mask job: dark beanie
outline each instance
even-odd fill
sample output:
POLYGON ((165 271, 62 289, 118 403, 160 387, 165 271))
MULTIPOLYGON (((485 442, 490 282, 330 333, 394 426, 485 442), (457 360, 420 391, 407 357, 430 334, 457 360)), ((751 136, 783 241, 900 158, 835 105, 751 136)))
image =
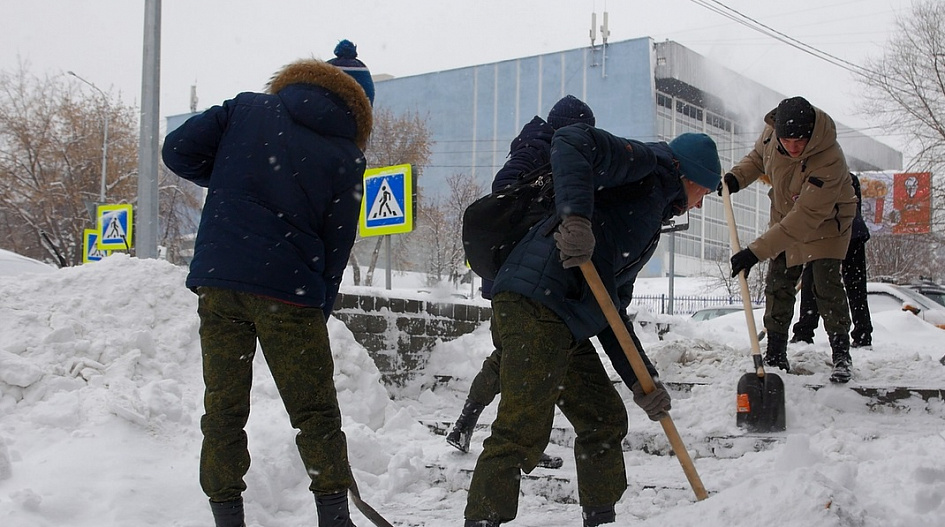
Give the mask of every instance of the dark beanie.
POLYGON ((812 137, 815 120, 815 114, 813 106, 803 97, 793 97, 781 101, 777 108, 775 116, 775 130, 778 138, 801 139, 808 139, 812 137))
POLYGON ((683 133, 669 143, 674 156, 679 163, 679 168, 683 177, 701 186, 712 190, 716 190, 721 180, 721 165, 715 142, 708 135, 701 133, 683 133))
POLYGON ((594 126, 596 121, 593 113, 590 107, 585 103, 572 95, 567 95, 561 99, 553 106, 548 115, 547 122, 556 130, 562 127, 573 124, 583 123, 594 126))
POLYGON ((374 100, 374 85, 370 72, 364 63, 357 59, 357 52, 356 45, 347 39, 339 42, 334 51, 336 58, 326 61, 331 64, 341 69, 354 78, 360 84, 372 105, 374 100))

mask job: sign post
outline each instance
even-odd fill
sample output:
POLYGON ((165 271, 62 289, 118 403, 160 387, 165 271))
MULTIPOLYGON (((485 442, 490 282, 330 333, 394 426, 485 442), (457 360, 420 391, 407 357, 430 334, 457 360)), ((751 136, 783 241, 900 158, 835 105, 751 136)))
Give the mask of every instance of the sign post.
MULTIPOLYGON (((364 237, 405 233, 413 231, 413 190, 412 167, 408 164, 366 170, 364 176, 364 196, 361 207, 360 224, 360 235, 364 237)), ((391 290, 391 257, 390 238, 386 239, 387 258, 386 289, 391 290)))

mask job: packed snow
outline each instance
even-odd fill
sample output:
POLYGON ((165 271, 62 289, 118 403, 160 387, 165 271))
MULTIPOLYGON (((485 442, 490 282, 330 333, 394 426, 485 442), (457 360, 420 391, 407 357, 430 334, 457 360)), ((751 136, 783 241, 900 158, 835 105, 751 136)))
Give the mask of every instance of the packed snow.
MULTIPOLYGON (((686 317, 638 313, 637 320, 668 323, 672 329, 660 339, 653 323, 635 328, 665 382, 692 388, 674 391, 672 416, 710 498, 698 502, 658 423, 649 421, 620 384, 630 418, 629 442, 638 447, 625 452, 629 487, 617 507, 618 525, 661 526, 864 526, 939 527, 945 524, 945 381, 943 332, 904 311, 876 314, 872 349, 853 349, 854 381, 844 387, 829 384, 829 348, 821 327, 813 345, 790 345, 789 356, 799 374, 784 374, 788 431, 768 437, 749 435, 735 425, 735 389, 739 377, 750 370, 750 345, 744 313, 694 323, 686 317), (865 387, 941 390, 927 400, 918 395, 886 405, 855 391, 865 387)), ((72 268, 0 277, 0 525, 7 527, 211 526, 210 509, 198 483, 202 389, 196 296, 183 286, 187 270, 159 260, 141 260, 117 253, 97 263, 72 268)), ((339 320, 328 322, 335 361, 335 377, 353 471, 364 499, 395 525, 428 526, 462 525, 468 479, 488 427, 476 432, 470 455, 447 446, 432 424, 456 419, 470 381, 492 349, 487 323, 469 335, 435 346, 425 376, 409 387, 386 388, 370 356, 339 320)), ((248 527, 287 527, 316 525, 315 508, 288 419, 261 353, 257 353, 248 436, 253 463, 247 476, 246 509, 248 527)), ((511 525, 545 527, 581 525, 580 506, 574 502, 573 459, 565 441, 549 445, 548 451, 566 459, 561 470, 536 469, 523 485, 518 517, 511 525)), ((665 279, 638 281, 637 294, 665 293, 665 279)), ((695 279, 677 280, 676 294, 701 294, 695 279)), ((416 296, 418 287, 396 273, 393 286, 416 296)), ((488 425, 495 413, 494 403, 479 422, 488 425)), ((354 511, 355 524, 364 527, 371 523, 354 511)), ((567 431, 567 422, 559 415, 555 426, 567 431)))

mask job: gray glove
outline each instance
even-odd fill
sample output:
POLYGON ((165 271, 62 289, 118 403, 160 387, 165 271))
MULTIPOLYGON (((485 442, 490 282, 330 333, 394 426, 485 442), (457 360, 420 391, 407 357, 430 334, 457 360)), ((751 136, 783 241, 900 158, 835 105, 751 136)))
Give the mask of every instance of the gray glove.
POLYGON ((645 411, 650 420, 657 421, 669 416, 668 411, 671 410, 671 398, 664 386, 659 380, 654 379, 655 389, 648 394, 645 394, 640 382, 638 381, 633 384, 631 388, 634 402, 645 411))
POLYGON ((590 260, 594 252, 595 240, 590 220, 581 216, 571 215, 563 218, 554 236, 561 260, 564 268, 576 267, 590 260))

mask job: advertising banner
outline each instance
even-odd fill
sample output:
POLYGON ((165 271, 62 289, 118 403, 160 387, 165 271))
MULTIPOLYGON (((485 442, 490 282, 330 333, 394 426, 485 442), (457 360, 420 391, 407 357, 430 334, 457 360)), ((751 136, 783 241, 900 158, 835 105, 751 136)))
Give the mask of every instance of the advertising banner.
POLYGON ((899 173, 892 171, 862 172, 857 174, 860 180, 862 199, 862 215, 872 234, 922 234, 931 232, 931 176, 930 172, 914 173, 899 173))

